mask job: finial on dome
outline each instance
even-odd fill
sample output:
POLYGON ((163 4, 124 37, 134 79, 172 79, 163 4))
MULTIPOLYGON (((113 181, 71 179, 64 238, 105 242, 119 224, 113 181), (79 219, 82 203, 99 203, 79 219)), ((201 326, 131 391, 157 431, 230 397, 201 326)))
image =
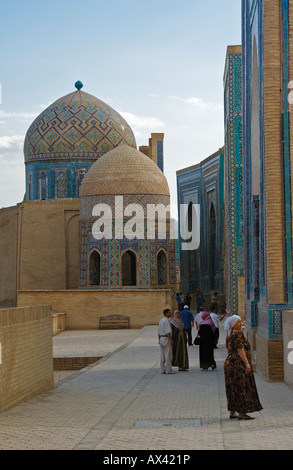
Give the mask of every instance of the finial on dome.
POLYGON ((81 90, 82 86, 83 88, 83 83, 81 81, 77 81, 75 84, 75 86, 78 91, 81 90))

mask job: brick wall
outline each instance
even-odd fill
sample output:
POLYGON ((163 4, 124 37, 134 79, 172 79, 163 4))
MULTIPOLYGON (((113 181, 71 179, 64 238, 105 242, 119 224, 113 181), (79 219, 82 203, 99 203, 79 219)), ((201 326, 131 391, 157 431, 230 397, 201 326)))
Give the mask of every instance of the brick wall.
POLYGON ((264 0, 264 29, 263 36, 264 48, 263 83, 264 105, 264 127, 265 165, 266 205, 267 275, 267 283, 268 303, 275 304, 285 302, 285 293, 284 230, 283 168, 282 164, 281 103, 282 76, 281 69, 282 65, 281 44, 281 16, 280 1, 264 0))
POLYGON ((20 402, 31 398, 36 395, 48 390, 54 388, 53 363, 52 326, 51 306, 45 305, 41 306, 0 310, 0 342, 1 346, 0 369, 0 382, 1 386, 0 401, 0 412, 13 406, 20 402))
POLYGON ((18 240, 21 223, 22 211, 19 206, 14 206, 0 210, 0 257, 1 261, 0 270, 0 307, 5 308, 15 307, 16 303, 17 282, 18 250, 18 240))
POLYGON ((245 277, 243 276, 238 276, 238 312, 237 314, 243 319, 241 320, 245 320, 245 277))
POLYGON ((283 380, 284 376, 283 363, 283 342, 280 340, 275 340, 269 339, 263 336, 257 331, 256 338, 256 369, 258 373, 264 377, 267 381, 276 382, 283 380))

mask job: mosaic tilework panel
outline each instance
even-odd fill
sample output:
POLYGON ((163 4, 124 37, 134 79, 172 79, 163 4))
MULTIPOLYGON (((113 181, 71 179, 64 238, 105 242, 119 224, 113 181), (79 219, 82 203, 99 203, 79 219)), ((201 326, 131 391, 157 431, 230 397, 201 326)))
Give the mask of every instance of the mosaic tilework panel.
POLYGON ((282 334, 282 310, 273 310, 273 334, 280 335, 282 334))
POLYGON ((94 161, 79 161, 77 160, 72 162, 68 161, 50 162, 38 162, 26 164, 26 200, 52 199, 59 198, 75 198, 79 197, 81 182, 94 161))
POLYGON ((87 244, 88 238, 92 236, 91 235, 92 225, 87 223, 81 223, 80 226, 80 279, 79 284, 80 282, 80 287, 84 287, 87 286, 88 282, 87 277, 88 279, 88 254, 90 250, 88 248, 88 242, 87 244))
POLYGON ((158 141, 157 144, 157 163, 162 172, 164 172, 164 162, 163 147, 163 143, 162 141, 158 141))
POLYGON ((150 284, 150 279, 149 258, 149 242, 145 240, 139 240, 138 243, 138 253, 139 259, 138 257, 139 267, 139 286, 142 287, 148 287, 150 284))
POLYGON ((156 286, 157 284, 157 255, 156 242, 155 240, 151 240, 149 241, 150 259, 150 268, 149 266, 150 272, 150 285, 152 286, 156 286))
POLYGON ((25 162, 42 160, 83 158, 96 159, 123 143, 136 148, 136 143, 134 135, 128 124, 118 113, 105 103, 93 96, 82 91, 76 91, 56 101, 39 115, 30 127, 26 135, 24 146, 25 162))
POLYGON ((120 240, 113 239, 109 240, 104 239, 100 240, 96 240, 92 235, 92 230, 93 222, 89 221, 82 221, 80 225, 80 288, 119 288, 121 271, 120 266, 121 255, 126 250, 131 250, 136 254, 138 262, 138 268, 137 287, 158 287, 158 274, 157 257, 159 252, 163 250, 167 254, 169 277, 168 285, 172 285, 176 283, 175 244, 174 240, 169 240, 170 226, 167 224, 167 239, 163 240, 156 239, 152 240, 147 240, 147 229, 145 226, 145 239, 140 240, 135 238, 131 240, 124 238, 120 240), (89 269, 88 262, 90 253, 94 250, 97 250, 101 257, 101 279, 100 286, 90 286, 88 281, 89 273, 89 269))
POLYGON ((292 121, 290 115, 291 114, 288 99, 288 84, 291 79, 290 74, 290 63, 292 53, 290 43, 290 38, 291 34, 290 27, 290 13, 289 0, 282 0, 282 37, 283 71, 283 115, 282 130, 283 152, 283 173, 284 195, 285 202, 284 209, 284 219, 285 240, 284 245, 285 249, 286 271, 286 280, 287 302, 292 305, 293 301, 293 274, 292 251, 292 197, 291 195, 292 189, 291 161, 292 157, 290 153, 290 137, 292 121))
POLYGON ((120 241, 116 240, 110 240, 109 244, 110 246, 109 268, 109 283, 110 287, 119 287, 120 283, 120 241))
POLYGON ((227 55, 227 69, 225 93, 225 166, 226 170, 225 174, 226 198, 225 204, 226 230, 226 236, 227 264, 226 268, 227 276, 227 304, 232 311, 238 312, 238 276, 244 275, 244 248, 243 225, 243 178, 242 145, 242 119, 241 115, 242 105, 242 89, 241 54, 232 53, 227 55))
POLYGON ((168 242, 168 246, 169 266, 169 273, 170 279, 169 277, 169 282, 171 285, 175 285, 176 283, 176 263, 175 258, 176 260, 175 251, 175 240, 169 239, 168 242))
MULTIPOLYGON (((266 297, 266 272, 265 261, 266 257, 265 238, 265 201, 264 178, 264 127, 263 82, 263 0, 255 0, 252 5, 248 0, 243 1, 243 19, 242 24, 243 46, 243 65, 242 69, 243 81, 243 136, 242 143, 244 159, 243 160, 243 170, 245 175, 244 202, 244 227, 245 244, 246 248, 245 253, 245 263, 247 267, 245 274, 245 284, 246 296, 251 302, 258 301, 259 295, 266 297), (253 224, 255 212, 252 187, 252 156, 251 152, 252 128, 252 119, 251 100, 253 68, 253 46, 255 38, 257 39, 257 51, 259 83, 259 94, 258 98, 259 104, 259 148, 260 158, 259 160, 260 172, 259 206, 258 210, 259 222, 258 240, 255 240, 255 232, 253 229, 253 224), (258 273, 254 266, 255 256, 254 246, 258 244, 258 273), (256 273, 258 277, 257 284, 255 285, 256 277, 256 273), (260 294, 255 297, 255 292, 260 294)), ((253 323, 253 318, 251 319, 253 326, 258 326, 253 323)))

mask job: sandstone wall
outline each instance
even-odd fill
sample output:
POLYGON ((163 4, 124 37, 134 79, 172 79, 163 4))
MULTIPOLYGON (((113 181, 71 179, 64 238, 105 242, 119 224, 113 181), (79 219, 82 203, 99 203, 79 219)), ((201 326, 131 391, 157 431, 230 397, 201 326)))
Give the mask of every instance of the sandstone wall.
POLYGON ((157 324, 163 315, 163 310, 168 307, 173 309, 174 307, 171 302, 171 290, 167 289, 150 290, 134 289, 115 290, 106 290, 92 291, 88 290, 42 291, 18 291, 18 306, 48 304, 52 305, 53 313, 66 313, 66 329, 95 329, 99 328, 99 321, 100 317, 112 314, 118 314, 125 315, 130 317, 130 328, 140 328, 147 325, 153 324, 157 324))
POLYGON ((0 401, 0 412, 34 396, 54 388, 53 363, 52 322, 51 307, 47 305, 33 307, 8 309, 0 310, 0 382, 1 386, 0 401))

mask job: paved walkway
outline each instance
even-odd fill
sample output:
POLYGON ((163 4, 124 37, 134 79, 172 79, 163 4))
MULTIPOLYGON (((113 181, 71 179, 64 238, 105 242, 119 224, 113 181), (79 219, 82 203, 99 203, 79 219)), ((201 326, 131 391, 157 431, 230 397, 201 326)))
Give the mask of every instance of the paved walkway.
POLYGON ((246 421, 230 420, 226 407, 223 367, 226 354, 224 335, 221 331, 219 350, 214 350, 218 370, 205 372, 199 370, 198 347, 189 347, 190 372, 177 372, 173 375, 161 375, 159 371, 159 347, 157 343, 157 326, 150 326, 139 330, 75 332, 64 332, 54 338, 54 355, 104 355, 102 360, 57 382, 54 389, 16 406, 0 414, 0 450, 111 450, 116 451, 155 450, 293 450, 293 391, 283 383, 268 383, 256 374, 258 391, 264 410, 254 414, 256 420, 246 421))

